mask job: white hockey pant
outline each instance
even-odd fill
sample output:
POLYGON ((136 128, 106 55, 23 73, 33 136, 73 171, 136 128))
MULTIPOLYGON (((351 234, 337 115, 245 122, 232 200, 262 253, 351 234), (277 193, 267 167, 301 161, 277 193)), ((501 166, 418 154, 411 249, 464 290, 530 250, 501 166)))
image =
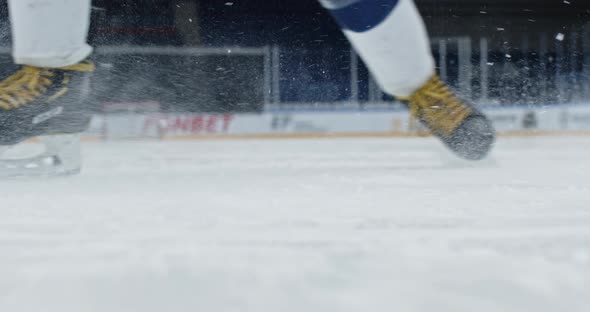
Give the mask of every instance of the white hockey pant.
POLYGON ((348 23, 355 24, 359 20, 371 23, 367 18, 372 13, 377 16, 379 12, 373 11, 385 10, 381 4, 375 5, 374 3, 393 3, 397 1, 379 0, 319 0, 325 7, 330 10, 343 27, 343 31, 382 89, 391 95, 405 97, 410 95, 422 86, 435 72, 435 64, 431 52, 428 36, 422 19, 412 0, 399 0, 389 14, 374 25, 361 29, 355 29, 344 24, 348 23), (360 5, 361 9, 356 8, 350 13, 337 13, 337 11, 354 5, 360 5), (363 16, 354 16, 358 10, 363 16))
POLYGON ((87 37, 90 19, 91 0, 8 0, 13 40, 13 56, 15 63, 43 67, 58 67, 76 64, 86 58, 92 52, 92 48, 87 44, 87 37))

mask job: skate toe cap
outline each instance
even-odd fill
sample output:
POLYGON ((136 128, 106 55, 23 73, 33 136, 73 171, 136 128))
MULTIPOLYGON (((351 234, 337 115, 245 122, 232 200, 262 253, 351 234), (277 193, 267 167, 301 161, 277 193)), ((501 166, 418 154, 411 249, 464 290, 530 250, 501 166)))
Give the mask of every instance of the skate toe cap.
POLYGON ((461 125, 456 129, 446 143, 458 156, 468 160, 480 160, 486 157, 489 153, 495 141, 495 131, 490 121, 485 116, 479 115, 474 115, 465 119, 461 125))

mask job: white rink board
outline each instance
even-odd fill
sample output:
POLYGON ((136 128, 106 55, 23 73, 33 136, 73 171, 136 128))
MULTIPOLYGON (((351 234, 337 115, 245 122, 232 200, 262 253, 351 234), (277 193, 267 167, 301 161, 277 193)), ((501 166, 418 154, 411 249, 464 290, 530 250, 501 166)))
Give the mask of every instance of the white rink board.
MULTIPOLYGON (((147 138, 171 138, 194 137, 264 135, 309 134, 387 134, 412 135, 424 129, 404 111, 348 112, 293 112, 250 114, 116 114, 95 117, 89 134, 97 135, 106 139, 147 138)), ((506 108, 485 110, 499 132, 507 132, 531 130, 544 131, 563 131, 590 130, 590 105, 585 106, 553 106, 537 108, 506 108)))
POLYGON ((104 135, 107 139, 128 138, 179 137, 188 136, 242 135, 256 134, 265 135, 271 134, 350 133, 381 133, 390 132, 395 128, 403 129, 407 127, 407 114, 386 112, 362 113, 342 112, 344 113, 288 113, 268 114, 155 114, 151 115, 133 114, 110 115, 95 118, 91 132, 104 135))

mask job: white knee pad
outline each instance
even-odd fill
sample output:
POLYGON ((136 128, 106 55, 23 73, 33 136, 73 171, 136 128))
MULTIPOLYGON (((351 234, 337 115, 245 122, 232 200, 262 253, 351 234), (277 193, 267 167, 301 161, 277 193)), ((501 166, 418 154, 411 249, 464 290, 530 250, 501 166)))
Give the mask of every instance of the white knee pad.
POLYGON ((58 67, 72 65, 83 60, 92 52, 92 48, 86 43, 90 18, 91 0, 9 0, 9 10, 12 30, 13 46, 13 56, 15 63, 43 67, 58 67))
POLYGON ((405 97, 410 95, 422 86, 435 72, 435 64, 431 52, 428 36, 422 20, 412 0, 400 0, 395 8, 380 24, 364 32, 359 32, 344 30, 345 34, 353 45, 383 90, 392 95, 400 97, 405 97))

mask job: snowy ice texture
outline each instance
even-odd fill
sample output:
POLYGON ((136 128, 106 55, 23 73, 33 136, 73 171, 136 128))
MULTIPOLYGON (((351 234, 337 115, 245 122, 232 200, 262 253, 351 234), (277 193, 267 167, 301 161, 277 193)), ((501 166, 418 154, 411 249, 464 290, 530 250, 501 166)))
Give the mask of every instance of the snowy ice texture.
POLYGON ((110 312, 147 311, 513 311, 589 311, 590 305, 590 138, 503 138, 489 161, 469 166, 452 158, 434 139, 360 139, 237 141, 92 143, 85 146, 86 169, 81 176, 57 179, 0 181, 0 311, 110 312))

